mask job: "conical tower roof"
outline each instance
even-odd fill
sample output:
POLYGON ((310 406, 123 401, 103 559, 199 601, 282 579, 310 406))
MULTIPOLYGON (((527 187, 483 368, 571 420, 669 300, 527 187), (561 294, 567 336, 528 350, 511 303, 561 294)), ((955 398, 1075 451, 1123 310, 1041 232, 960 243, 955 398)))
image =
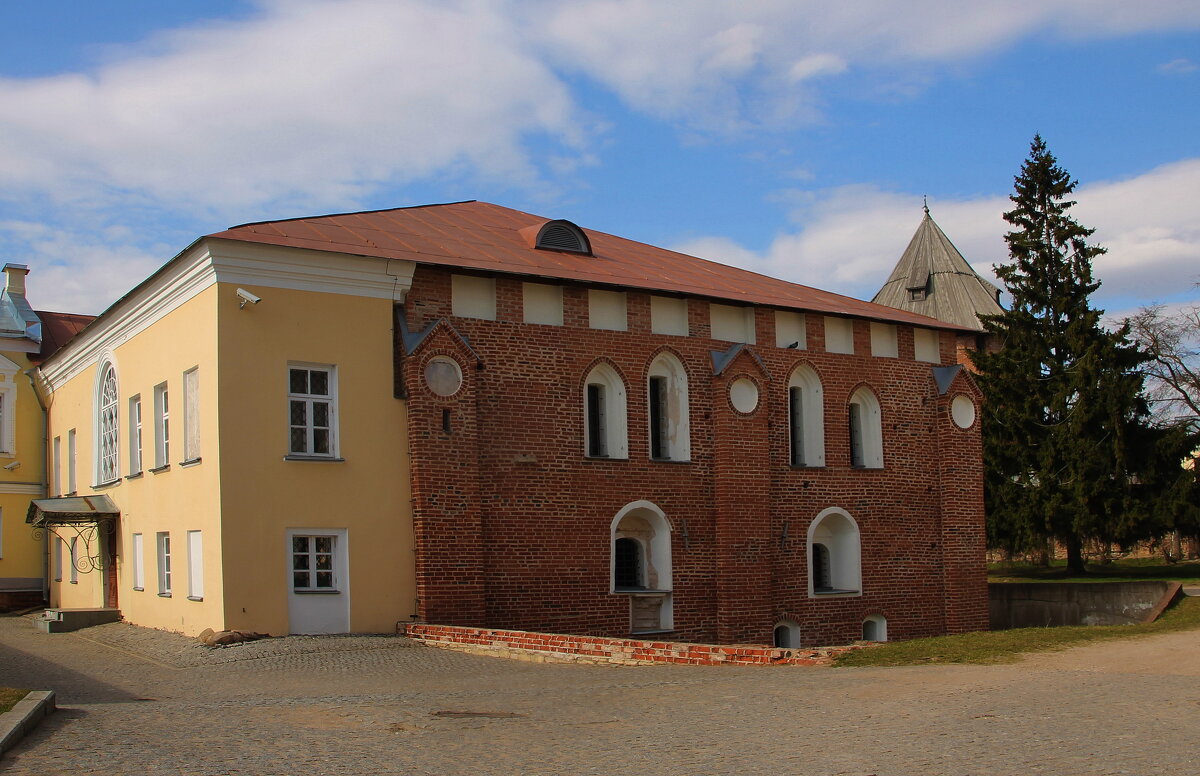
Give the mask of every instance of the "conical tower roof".
POLYGON ((874 303, 921 314, 946 322, 982 331, 978 316, 1002 313, 1002 309, 998 301, 999 289, 978 275, 933 220, 926 207, 924 218, 889 278, 873 299, 874 303))

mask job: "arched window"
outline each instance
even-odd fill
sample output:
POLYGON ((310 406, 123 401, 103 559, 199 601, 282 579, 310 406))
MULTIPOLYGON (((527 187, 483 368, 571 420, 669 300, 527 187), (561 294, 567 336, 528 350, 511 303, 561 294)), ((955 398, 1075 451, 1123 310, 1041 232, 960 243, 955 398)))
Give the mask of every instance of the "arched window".
POLYGON ((880 403, 872 390, 863 385, 852 394, 848 406, 848 416, 851 465, 856 468, 883 468, 882 426, 880 403))
POLYGON ((836 508, 823 510, 812 523, 808 530, 809 584, 810 595, 860 594, 861 589, 860 535, 857 523, 845 512, 836 508))
POLYGON ((801 646, 800 637, 800 628, 796 623, 789 621, 782 621, 775 626, 774 630, 773 645, 777 648, 798 648, 801 646))
POLYGON ((801 365, 794 370, 789 380, 788 389, 790 460, 792 466, 820 467, 825 465, 823 391, 815 371, 809 365, 801 365))
POLYGON ((690 459, 690 432, 687 376, 679 359, 669 352, 660 353, 651 363, 648 372, 648 418, 650 457, 657 460, 685 461, 690 459))
POLYGON ((584 453, 587 457, 624 459, 628 457, 626 405, 626 392, 624 382, 612 367, 600 362, 589 372, 584 385, 584 453))
POLYGON ((631 633, 645 633, 669 630, 673 627, 672 595, 671 529, 664 513, 650 501, 637 501, 627 505, 616 514, 610 526, 611 570, 611 592, 629 594, 631 633))
POLYGON ((881 615, 870 615, 863 621, 862 632, 862 640, 880 642, 887 641, 887 620, 881 615))
POLYGON ((106 361, 101 364, 97 386, 95 427, 96 431, 96 482, 100 484, 115 481, 118 477, 119 441, 118 390, 116 371, 112 363, 106 361))

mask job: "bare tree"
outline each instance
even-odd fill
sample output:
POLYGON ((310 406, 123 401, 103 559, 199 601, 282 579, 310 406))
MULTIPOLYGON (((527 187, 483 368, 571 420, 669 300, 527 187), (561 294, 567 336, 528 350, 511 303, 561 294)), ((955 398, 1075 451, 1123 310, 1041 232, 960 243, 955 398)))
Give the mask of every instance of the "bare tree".
POLYGON ((1147 379, 1147 388, 1158 415, 1164 419, 1183 422, 1200 423, 1200 303, 1170 311, 1163 304, 1146 307, 1130 320, 1132 335, 1151 358, 1142 367, 1147 379))

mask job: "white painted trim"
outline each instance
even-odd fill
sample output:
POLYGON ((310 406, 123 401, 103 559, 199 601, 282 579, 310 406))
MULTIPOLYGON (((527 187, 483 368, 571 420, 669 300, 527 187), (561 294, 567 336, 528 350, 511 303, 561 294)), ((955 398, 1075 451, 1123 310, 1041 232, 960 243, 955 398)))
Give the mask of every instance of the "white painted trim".
POLYGON ((45 485, 41 483, 10 483, 0 482, 0 494, 32 495, 39 496, 44 495, 45 491, 45 485))
POLYGON ((166 264, 159 275, 106 310, 99 321, 88 328, 39 368, 51 392, 96 363, 104 349, 115 349, 215 283, 224 283, 350 295, 404 301, 416 267, 414 262, 239 242, 230 240, 202 239, 166 264))
POLYGON ((830 507, 821 511, 810 523, 807 531, 805 552, 808 566, 807 581, 809 598, 827 598, 862 597, 861 531, 857 522, 846 510, 838 507, 830 507), (838 570, 845 571, 845 564, 849 563, 853 585, 844 589, 853 591, 842 593, 815 593, 812 564, 812 548, 814 536, 819 525, 830 515, 836 515, 848 521, 853 529, 853 547, 829 547, 832 583, 837 588, 838 570))

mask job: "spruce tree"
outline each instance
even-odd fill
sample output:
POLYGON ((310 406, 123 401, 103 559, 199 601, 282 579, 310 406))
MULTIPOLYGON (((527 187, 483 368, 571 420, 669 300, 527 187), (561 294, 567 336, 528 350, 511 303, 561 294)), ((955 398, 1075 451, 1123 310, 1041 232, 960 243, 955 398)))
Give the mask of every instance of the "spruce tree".
POLYGON ((1035 136, 1010 198, 1016 207, 1003 216, 1014 228, 1005 235, 1011 262, 994 267, 1012 300, 1007 312, 984 319, 984 326, 1000 345, 998 351, 973 353, 985 399, 984 426, 985 486, 991 546, 1025 552, 1052 538, 1066 547, 1070 570, 1084 573, 1083 547, 1085 540, 1128 542, 1145 534, 1148 507, 1136 492, 1137 470, 1145 458, 1138 450, 1153 442, 1138 367, 1145 358, 1128 337, 1128 325, 1109 332, 1100 324, 1103 311, 1092 307, 1088 298, 1101 284, 1093 277, 1091 261, 1106 250, 1088 242, 1094 230, 1082 226, 1069 215, 1076 183, 1055 159, 1040 136, 1035 136))

